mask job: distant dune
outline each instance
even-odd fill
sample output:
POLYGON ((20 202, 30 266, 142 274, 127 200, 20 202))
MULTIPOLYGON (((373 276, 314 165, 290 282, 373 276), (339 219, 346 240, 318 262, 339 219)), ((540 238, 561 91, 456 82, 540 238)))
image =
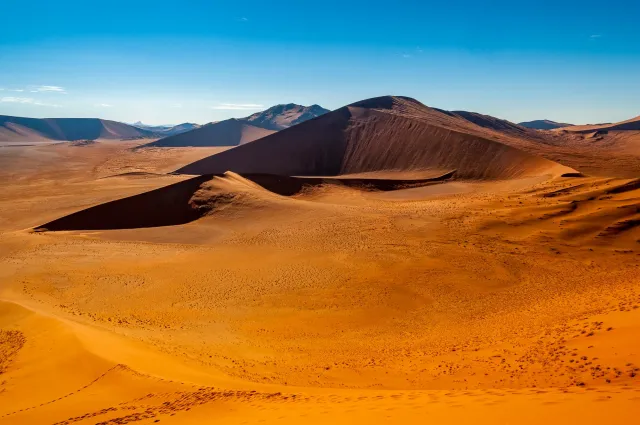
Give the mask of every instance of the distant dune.
POLYGON ((244 144, 266 136, 276 131, 265 129, 251 125, 241 120, 235 119, 230 119, 224 121, 208 124, 199 128, 173 136, 167 137, 146 145, 146 147, 191 147, 214 146, 236 146, 244 144))
POLYGON ((122 123, 113 121, 91 118, 52 118, 42 119, 5 116, 0 116, 0 142, 14 142, 27 139, 44 140, 69 141, 104 139, 121 139, 155 137, 153 132, 122 123))
POLYGON ((202 127, 185 132, 180 131, 178 137, 166 137, 145 146, 156 147, 191 147, 214 146, 236 146, 256 140, 278 131, 306 121, 324 114, 329 111, 317 105, 305 106, 294 104, 283 104, 274 106, 266 110, 241 119, 232 119, 208 124, 202 127))
POLYGON ((595 131, 640 131, 640 116, 634 118, 616 123, 597 124, 591 125, 572 126, 568 128, 564 129, 570 132, 583 133, 587 133, 595 131))
POLYGON ((555 122, 555 121, 543 119, 544 120, 537 120, 519 123, 518 125, 524 127, 531 129, 540 130, 550 130, 558 128, 573 126, 573 124, 555 122))
POLYGON ((221 174, 227 171, 242 173, 263 173, 283 175, 332 176, 350 174, 380 172, 397 172, 456 171, 456 177, 478 179, 502 179, 538 175, 563 168, 556 163, 524 152, 492 139, 493 133, 482 136, 486 130, 458 114, 430 108, 411 98, 386 96, 358 102, 256 141, 201 160, 181 168, 177 172, 187 174, 221 174))

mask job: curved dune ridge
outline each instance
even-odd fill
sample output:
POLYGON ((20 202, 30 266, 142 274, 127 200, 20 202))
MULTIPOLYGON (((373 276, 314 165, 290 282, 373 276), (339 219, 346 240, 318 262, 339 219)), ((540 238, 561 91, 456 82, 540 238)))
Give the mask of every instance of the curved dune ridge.
POLYGON ((274 133, 274 130, 257 127, 237 119, 230 119, 223 121, 209 124, 187 132, 161 139, 155 142, 149 143, 144 147, 191 147, 214 146, 236 146, 251 142, 274 133))
POLYGON ((358 102, 245 145, 205 158, 176 171, 183 174, 220 174, 230 170, 239 173, 261 173, 282 175, 331 176, 349 174, 379 172, 416 172, 434 170, 456 170, 456 177, 471 179, 506 179, 547 174, 557 174, 573 171, 554 162, 521 151, 494 140, 493 134, 487 133, 484 138, 483 128, 460 116, 430 108, 411 98, 384 96, 358 102))
POLYGON ((119 139, 149 137, 155 137, 153 132, 122 123, 113 121, 93 118, 51 118, 41 119, 4 116, 0 116, 0 141, 8 141, 21 140, 25 138, 49 140, 68 141, 103 139, 119 139))
POLYGON ((336 185, 370 190, 387 191, 424 186, 448 180, 453 176, 454 170, 432 178, 414 179, 323 178, 302 178, 261 174, 250 174, 243 176, 230 172, 219 175, 204 175, 140 194, 94 206, 49 222, 35 228, 36 231, 132 229, 186 224, 207 215, 218 208, 232 204, 241 205, 249 198, 260 200, 293 196, 321 186, 336 185))

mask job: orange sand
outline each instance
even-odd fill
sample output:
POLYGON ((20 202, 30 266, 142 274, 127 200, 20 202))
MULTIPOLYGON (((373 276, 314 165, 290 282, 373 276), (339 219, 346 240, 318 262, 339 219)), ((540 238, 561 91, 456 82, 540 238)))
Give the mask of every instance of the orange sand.
POLYGON ((216 152, 208 149, 132 149, 133 143, 101 141, 87 146, 60 145, 4 148, 0 150, 0 382, 0 424, 243 423, 474 423, 565 424, 633 423, 640 410, 640 339, 639 183, 634 179, 599 177, 569 178, 539 174, 510 175, 510 180, 462 179, 384 191, 326 180, 283 195, 263 181, 232 173, 205 178, 186 201, 207 210, 186 225, 36 232, 31 229, 80 210, 184 181, 190 177, 164 174, 216 152))

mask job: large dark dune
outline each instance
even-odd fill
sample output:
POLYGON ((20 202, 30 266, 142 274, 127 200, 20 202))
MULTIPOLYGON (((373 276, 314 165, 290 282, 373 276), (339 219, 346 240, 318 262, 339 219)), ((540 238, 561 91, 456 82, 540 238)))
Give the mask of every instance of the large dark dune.
POLYGON ((411 98, 386 96, 358 102, 245 145, 211 156, 181 168, 177 172, 187 174, 219 174, 229 171, 245 174, 260 173, 281 175, 334 176, 347 174, 441 171, 456 170, 456 177, 476 179, 504 179, 545 174, 564 168, 556 163, 524 152, 495 140, 496 131, 486 129, 458 115, 430 108, 411 98))
POLYGON ((156 136, 153 132, 122 123, 113 121, 94 118, 51 118, 41 119, 6 116, 0 116, 0 141, 12 142, 27 139, 36 139, 62 141, 93 140, 98 139, 122 139, 152 137, 156 136))

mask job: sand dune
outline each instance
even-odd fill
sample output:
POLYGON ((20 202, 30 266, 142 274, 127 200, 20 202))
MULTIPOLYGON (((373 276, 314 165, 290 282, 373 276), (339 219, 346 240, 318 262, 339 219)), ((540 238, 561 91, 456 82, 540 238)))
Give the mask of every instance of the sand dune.
POLYGON ((150 146, 161 147, 236 146, 251 142, 280 130, 290 127, 329 112, 316 104, 308 107, 294 104, 283 104, 274 106, 245 118, 227 120, 208 124, 202 127, 186 132, 181 132, 183 135, 166 137, 148 145, 150 146))
POLYGON ((208 124, 199 128, 176 135, 164 138, 144 146, 145 147, 191 147, 236 146, 248 143, 276 132, 275 131, 254 126, 237 119, 230 119, 224 121, 208 124))
POLYGON ((456 177, 479 179, 501 179, 556 172, 564 168, 555 163, 530 155, 506 145, 462 130, 471 126, 481 128, 467 121, 427 107, 412 99, 396 97, 382 97, 355 103, 254 142, 199 161, 178 170, 181 174, 220 174, 228 170, 241 173, 262 173, 282 175, 317 175, 322 176, 387 171, 392 172, 439 170, 456 170, 456 177))
POLYGON ((385 191, 419 187, 445 181, 451 178, 456 172, 451 172, 431 178, 423 179, 410 179, 324 178, 300 178, 260 174, 249 174, 242 176, 228 172, 222 175, 206 175, 183 181, 145 193, 95 206, 52 221, 37 227, 36 231, 127 229, 179 225, 194 221, 222 207, 226 207, 236 202, 240 192, 246 192, 249 187, 254 194, 259 192, 282 196, 292 196, 322 186, 335 185, 356 188, 367 191, 385 191), (230 182, 236 183, 229 187, 230 182))
POLYGON ((574 133, 588 133, 602 131, 600 132, 611 131, 640 131, 640 116, 628 120, 616 123, 599 124, 591 125, 586 125, 574 126, 563 128, 561 130, 574 133))
POLYGON ((150 137, 156 136, 153 132, 118 122, 100 119, 78 118, 59 118, 39 119, 4 116, 0 116, 0 141, 12 142, 24 140, 49 140, 68 141, 104 139, 128 139, 150 137))

